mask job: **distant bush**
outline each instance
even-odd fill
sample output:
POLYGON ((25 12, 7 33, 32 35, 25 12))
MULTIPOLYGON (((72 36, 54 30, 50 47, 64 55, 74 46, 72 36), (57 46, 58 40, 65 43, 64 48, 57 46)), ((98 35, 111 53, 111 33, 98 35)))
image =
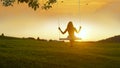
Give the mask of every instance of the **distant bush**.
POLYGON ((26 39, 35 40, 35 38, 31 37, 29 37, 26 39))
POLYGON ((38 38, 37 36, 37 40, 40 40, 39 36, 38 38))
POLYGON ((39 41, 48 41, 45 39, 40 39, 38 36, 37 39, 39 41))
POLYGON ((4 33, 2 33, 1 36, 4 37, 4 33))

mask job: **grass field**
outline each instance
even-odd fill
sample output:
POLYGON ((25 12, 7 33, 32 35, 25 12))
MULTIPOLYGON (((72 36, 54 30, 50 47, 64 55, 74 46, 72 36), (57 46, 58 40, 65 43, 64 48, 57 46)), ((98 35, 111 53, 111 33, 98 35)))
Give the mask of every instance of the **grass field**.
POLYGON ((74 43, 76 44, 72 47, 70 47, 69 43, 59 42, 47 42, 32 40, 14 39, 7 39, 1 40, 0 38, 0 68, 120 68, 120 43, 74 43))

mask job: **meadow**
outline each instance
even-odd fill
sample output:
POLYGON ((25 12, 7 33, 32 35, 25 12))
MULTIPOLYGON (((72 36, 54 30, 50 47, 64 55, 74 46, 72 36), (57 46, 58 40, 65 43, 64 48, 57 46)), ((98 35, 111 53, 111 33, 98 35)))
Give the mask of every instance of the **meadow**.
POLYGON ((22 39, 0 39, 0 68, 120 68, 120 43, 88 43, 76 42, 73 47, 70 47, 69 43, 53 41, 49 42, 43 41, 34 40, 22 39))

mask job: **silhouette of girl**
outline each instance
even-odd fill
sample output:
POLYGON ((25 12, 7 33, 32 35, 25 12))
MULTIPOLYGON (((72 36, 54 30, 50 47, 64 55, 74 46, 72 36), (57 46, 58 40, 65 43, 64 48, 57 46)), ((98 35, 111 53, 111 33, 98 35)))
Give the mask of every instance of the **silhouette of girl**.
POLYGON ((62 34, 64 34, 68 31, 69 36, 68 37, 70 41, 71 46, 73 46, 74 41, 76 38, 74 32, 79 33, 81 28, 81 25, 78 31, 76 29, 73 25, 74 24, 70 21, 67 26, 67 27, 64 32, 62 31, 60 27, 58 28, 62 34))

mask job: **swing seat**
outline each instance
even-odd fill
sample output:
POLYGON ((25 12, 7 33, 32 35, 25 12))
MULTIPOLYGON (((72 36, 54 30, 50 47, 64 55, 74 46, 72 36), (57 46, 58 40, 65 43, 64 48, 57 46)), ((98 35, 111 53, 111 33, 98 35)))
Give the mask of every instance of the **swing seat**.
MULTIPOLYGON (((71 38, 69 37, 65 38, 59 38, 59 40, 71 40, 71 38)), ((81 40, 81 38, 75 37, 74 40, 81 40)))

